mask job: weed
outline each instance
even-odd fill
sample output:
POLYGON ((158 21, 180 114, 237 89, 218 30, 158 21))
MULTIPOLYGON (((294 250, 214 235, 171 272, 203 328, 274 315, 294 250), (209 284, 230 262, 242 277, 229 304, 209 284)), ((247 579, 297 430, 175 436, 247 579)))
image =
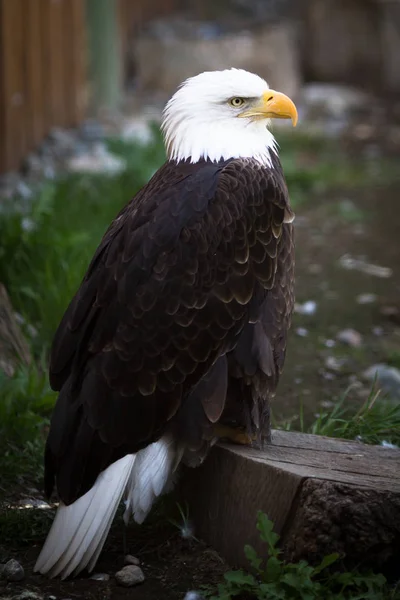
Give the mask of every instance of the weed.
POLYGON ((400 446, 400 405, 383 398, 378 400, 380 393, 375 383, 369 396, 356 413, 353 406, 346 405, 346 399, 351 387, 347 389, 340 399, 331 410, 320 413, 314 422, 307 426, 305 422, 302 407, 300 409, 300 414, 297 422, 287 422, 283 424, 276 424, 277 428, 283 429, 288 431, 293 429, 308 433, 330 437, 361 441, 370 444, 379 444, 386 442, 400 446))
POLYGON ((258 600, 334 600, 358 600, 397 599, 396 590, 390 590, 383 575, 370 573, 346 572, 333 568, 338 564, 339 554, 332 554, 324 557, 319 565, 312 566, 303 560, 296 563, 287 563, 281 557, 281 551, 277 546, 280 536, 273 531, 273 524, 264 513, 258 512, 257 527, 262 541, 267 545, 266 552, 266 557, 260 557, 252 546, 246 544, 244 551, 251 568, 252 573, 241 570, 229 571, 224 576, 224 581, 218 585, 217 592, 208 588, 206 592, 210 600, 230 600, 236 597, 258 600))
POLYGON ((13 377, 9 379, 0 369, 0 453, 2 457, 1 464, 1 477, 0 496, 7 495, 10 484, 22 484, 27 480, 36 482, 42 473, 43 450, 45 437, 49 416, 54 405, 55 395, 50 389, 47 379, 47 374, 41 364, 29 366, 21 366, 16 371, 13 377))

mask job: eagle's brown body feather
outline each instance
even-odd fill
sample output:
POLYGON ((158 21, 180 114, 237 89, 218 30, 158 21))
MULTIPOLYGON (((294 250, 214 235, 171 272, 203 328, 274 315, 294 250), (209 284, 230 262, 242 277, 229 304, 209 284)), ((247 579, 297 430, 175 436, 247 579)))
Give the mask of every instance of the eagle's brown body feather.
POLYGON ((283 222, 290 209, 286 187, 278 158, 274 154, 272 168, 262 166, 251 159, 234 159, 219 163, 201 162, 196 164, 168 162, 121 212, 105 234, 79 289, 67 310, 56 334, 51 355, 50 378, 52 387, 60 391, 46 447, 46 488, 49 495, 56 481, 59 496, 65 504, 70 504, 92 487, 99 473, 119 458, 142 449, 170 430, 190 463, 205 454, 212 437, 212 423, 219 421, 243 424, 261 440, 269 436, 268 399, 274 392, 284 363, 287 333, 293 306, 294 260, 292 224, 283 222))

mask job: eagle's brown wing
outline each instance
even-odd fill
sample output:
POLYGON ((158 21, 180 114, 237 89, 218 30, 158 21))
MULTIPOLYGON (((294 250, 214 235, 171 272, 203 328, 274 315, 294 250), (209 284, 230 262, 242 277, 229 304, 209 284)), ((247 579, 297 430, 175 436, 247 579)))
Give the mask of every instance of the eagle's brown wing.
POLYGON ((274 224, 275 234, 277 238, 276 255, 276 271, 272 287, 267 290, 257 312, 253 313, 244 328, 233 351, 228 354, 229 369, 227 402, 222 419, 225 423, 244 425, 257 444, 262 446, 264 441, 270 441, 270 400, 274 396, 285 361, 288 334, 294 305, 294 268, 295 264, 293 214, 290 207, 282 170, 278 159, 274 158, 274 175, 277 182, 277 189, 281 190, 284 198, 285 210, 284 220, 274 224))
POLYGON ((116 219, 103 238, 79 290, 67 310, 56 334, 51 355, 50 378, 52 386, 60 391, 54 412, 46 448, 46 492, 50 494, 55 480, 61 498, 67 505, 90 489, 100 471, 125 454, 135 452, 159 438, 170 424, 176 422, 175 434, 179 437, 185 429, 185 423, 200 411, 199 419, 206 415, 208 422, 217 420, 224 407, 227 373, 225 354, 235 348, 240 333, 253 314, 258 314, 268 291, 273 289, 277 268, 278 247, 282 238, 276 235, 283 223, 287 198, 284 186, 272 171, 246 161, 234 160, 223 163, 166 164, 116 219))

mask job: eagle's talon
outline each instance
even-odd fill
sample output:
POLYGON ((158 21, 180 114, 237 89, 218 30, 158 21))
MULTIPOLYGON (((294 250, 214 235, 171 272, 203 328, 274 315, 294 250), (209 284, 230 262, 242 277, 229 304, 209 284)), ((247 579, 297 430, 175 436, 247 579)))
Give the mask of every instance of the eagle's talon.
POLYGON ((257 438, 257 434, 251 435, 243 428, 239 427, 233 427, 217 424, 214 430, 215 434, 219 439, 241 445, 251 445, 255 442, 257 438))

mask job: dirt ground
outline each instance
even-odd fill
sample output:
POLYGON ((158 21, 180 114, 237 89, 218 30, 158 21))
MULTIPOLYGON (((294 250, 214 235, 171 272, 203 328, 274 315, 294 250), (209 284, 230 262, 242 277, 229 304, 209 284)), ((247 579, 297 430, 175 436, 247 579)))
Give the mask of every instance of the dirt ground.
POLYGON ((41 541, 26 547, 14 548, 12 552, 7 552, 8 558, 13 557, 24 566, 26 577, 20 584, 0 582, 0 599, 12 598, 27 590, 34 592, 41 598, 50 600, 49 596, 54 596, 59 600, 115 600, 124 600, 130 598, 137 600, 174 600, 183 599, 189 590, 199 590, 205 585, 217 584, 228 567, 215 551, 196 540, 183 538, 178 528, 166 522, 161 527, 151 525, 140 528, 133 526, 128 529, 126 540, 128 552, 139 558, 146 579, 144 583, 132 588, 125 588, 117 585, 112 575, 124 566, 123 526, 120 519, 114 526, 98 563, 93 573, 110 574, 109 581, 101 581, 90 579, 85 575, 63 582, 59 580, 49 580, 40 575, 33 573, 34 564, 41 547, 41 541))

